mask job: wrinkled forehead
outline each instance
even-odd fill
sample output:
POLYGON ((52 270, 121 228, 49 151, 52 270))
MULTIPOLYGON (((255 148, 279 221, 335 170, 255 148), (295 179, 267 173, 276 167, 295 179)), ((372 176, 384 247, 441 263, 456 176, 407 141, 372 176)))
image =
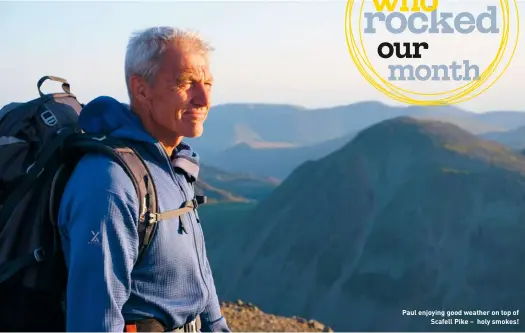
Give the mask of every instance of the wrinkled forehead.
POLYGON ((177 77, 183 74, 194 75, 197 79, 208 80, 211 76, 208 56, 201 52, 195 51, 190 48, 168 47, 162 60, 162 66, 164 70, 177 77))

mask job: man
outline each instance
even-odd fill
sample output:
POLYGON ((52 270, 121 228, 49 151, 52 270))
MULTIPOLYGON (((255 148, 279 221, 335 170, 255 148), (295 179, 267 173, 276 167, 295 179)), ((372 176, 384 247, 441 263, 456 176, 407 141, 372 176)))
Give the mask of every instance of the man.
MULTIPOLYGON (((195 323, 199 318, 202 331, 230 331, 221 311, 206 253, 202 230, 196 213, 190 212, 182 227, 178 218, 160 222, 153 239, 143 258, 137 261, 139 239, 137 230, 139 202, 131 180, 120 166, 103 156, 87 155, 80 161, 68 183, 62 199, 59 215, 59 225, 68 273, 67 298, 67 331, 146 331, 181 330, 184 324, 195 323)), ((130 102, 129 107, 108 97, 100 97, 87 104, 80 114, 80 123, 84 130, 131 140, 147 163, 157 188, 160 210, 165 211, 179 208, 184 201, 193 197, 193 187, 187 182, 198 178, 198 155, 182 142, 183 137, 199 137, 203 132, 203 124, 210 108, 210 93, 213 81, 208 62, 209 46, 196 35, 167 27, 148 29, 135 35, 129 41, 125 63, 125 76, 130 102)))

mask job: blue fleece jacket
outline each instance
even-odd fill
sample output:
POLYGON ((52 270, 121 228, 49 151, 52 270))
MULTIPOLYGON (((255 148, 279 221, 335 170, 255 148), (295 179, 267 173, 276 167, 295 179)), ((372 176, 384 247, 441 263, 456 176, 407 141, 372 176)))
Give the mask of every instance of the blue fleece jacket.
MULTIPOLYGON (((102 331, 123 332, 125 321, 152 317, 160 320, 170 329, 179 327, 200 315, 203 331, 230 331, 225 320, 222 316, 212 274, 206 253, 203 233, 197 213, 189 212, 185 217, 187 233, 181 232, 178 218, 159 222, 158 230, 143 259, 136 264, 139 240, 137 230, 139 201, 132 183, 121 167, 104 156, 89 154, 80 161, 66 187, 61 203, 58 222, 68 273, 67 296, 67 331, 102 331)), ((80 116, 80 125, 85 131, 111 135, 136 141, 136 147, 146 161, 157 187, 160 210, 165 211, 179 208, 185 200, 193 198, 193 188, 187 181, 184 173, 195 179, 198 175, 198 156, 187 144, 181 144, 170 159, 160 144, 145 131, 138 117, 131 112, 128 106, 108 97, 99 97, 86 105, 80 116)))

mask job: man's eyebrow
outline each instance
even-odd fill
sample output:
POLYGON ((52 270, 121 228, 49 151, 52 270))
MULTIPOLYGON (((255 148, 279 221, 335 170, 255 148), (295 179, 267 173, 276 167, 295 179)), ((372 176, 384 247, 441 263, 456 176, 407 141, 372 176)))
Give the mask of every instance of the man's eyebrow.
POLYGON ((179 75, 175 76, 179 79, 181 78, 196 77, 198 76, 198 73, 194 70, 182 70, 179 75))
MULTIPOLYGON (((182 70, 180 74, 175 78, 178 80, 182 80, 193 79, 200 80, 201 76, 200 72, 194 69, 185 69, 187 70, 182 70)), ((213 76, 209 75, 208 79, 205 76, 204 80, 209 82, 214 80, 213 76)))

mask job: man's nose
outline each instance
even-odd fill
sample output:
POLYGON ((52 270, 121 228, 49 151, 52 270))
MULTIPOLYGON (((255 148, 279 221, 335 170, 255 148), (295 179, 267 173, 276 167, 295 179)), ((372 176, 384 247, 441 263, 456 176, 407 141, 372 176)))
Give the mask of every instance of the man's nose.
POLYGON ((210 105, 210 99, 211 95, 210 93, 210 89, 207 85, 203 83, 198 83, 200 84, 196 84, 194 89, 193 96, 193 104, 198 107, 209 107, 210 105))

